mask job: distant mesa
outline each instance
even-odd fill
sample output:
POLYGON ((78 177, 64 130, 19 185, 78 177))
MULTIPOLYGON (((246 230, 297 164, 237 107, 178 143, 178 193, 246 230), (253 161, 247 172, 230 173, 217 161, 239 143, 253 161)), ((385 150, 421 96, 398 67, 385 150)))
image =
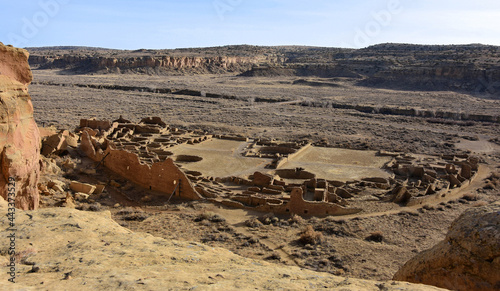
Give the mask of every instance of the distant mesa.
MULTIPOLYGON (((357 85, 371 87, 405 90, 450 91, 500 96, 500 89, 494 80, 500 79, 500 47, 477 44, 463 45, 422 45, 386 43, 358 49, 294 46, 248 46, 250 45, 164 50, 155 50, 143 49, 132 51, 82 47, 62 47, 28 48, 31 53, 30 62, 33 69, 59 69, 71 73, 135 73, 165 75, 237 73, 241 76, 254 77, 288 76, 330 78, 342 77, 352 79, 357 85)), ((319 86, 338 86, 334 83, 298 81, 296 85, 319 86)))

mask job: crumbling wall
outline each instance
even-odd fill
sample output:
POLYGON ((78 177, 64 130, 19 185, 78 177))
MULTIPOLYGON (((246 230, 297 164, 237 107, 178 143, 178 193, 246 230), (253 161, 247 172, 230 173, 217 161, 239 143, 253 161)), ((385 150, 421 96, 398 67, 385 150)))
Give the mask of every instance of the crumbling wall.
POLYGON ((153 163, 152 165, 141 163, 139 157, 134 153, 123 150, 118 150, 114 149, 112 144, 106 140, 103 144, 99 144, 85 129, 81 135, 81 149, 91 158, 95 161, 103 162, 106 167, 125 178, 145 188, 163 193, 169 195, 176 190, 174 196, 192 200, 199 200, 203 198, 195 189, 185 174, 174 163, 172 159, 168 158, 162 162, 153 163), (176 185, 180 183, 179 187, 176 185))
POLYGON ((28 55, 27 51, 4 45, 0 42, 0 169, 0 195, 8 200, 8 190, 13 188, 8 185, 10 177, 15 180, 15 207, 26 210, 39 208, 39 196, 37 185, 40 173, 39 153, 40 149, 40 136, 38 128, 33 117, 33 107, 28 90, 28 86, 32 80, 32 74, 28 64, 28 55))
POLYGON ((305 216, 311 215, 314 216, 329 216, 346 215, 358 213, 362 211, 362 209, 354 208, 346 208, 334 203, 305 201, 303 197, 303 190, 300 188, 294 188, 291 193, 290 201, 281 205, 277 205, 268 203, 265 205, 254 208, 259 211, 272 212, 276 214, 295 214, 305 216))

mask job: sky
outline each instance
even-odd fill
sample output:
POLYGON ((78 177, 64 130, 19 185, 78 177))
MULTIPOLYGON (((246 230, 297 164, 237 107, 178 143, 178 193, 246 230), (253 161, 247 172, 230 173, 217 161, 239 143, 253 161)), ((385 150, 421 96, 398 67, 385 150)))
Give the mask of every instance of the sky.
POLYGON ((297 45, 359 48, 381 43, 445 44, 462 44, 477 43, 500 45, 500 1, 496 0, 330 0, 187 0, 181 1, 139 0, 5 0, 0 5, 0 42, 20 47, 59 46, 85 46, 124 49, 163 49, 218 46, 239 44, 260 45, 297 45))

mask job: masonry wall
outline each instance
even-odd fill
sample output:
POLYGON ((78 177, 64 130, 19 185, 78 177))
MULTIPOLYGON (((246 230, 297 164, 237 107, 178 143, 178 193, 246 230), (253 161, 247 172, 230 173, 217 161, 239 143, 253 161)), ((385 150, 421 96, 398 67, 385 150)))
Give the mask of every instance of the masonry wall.
POLYGON ((173 160, 169 158, 162 162, 155 163, 151 165, 141 163, 138 156, 136 154, 123 150, 115 150, 108 143, 105 150, 101 149, 95 141, 93 142, 89 134, 83 130, 81 137, 81 149, 91 158, 96 161, 103 161, 104 166, 123 177, 147 189, 160 192, 169 195, 176 189, 177 183, 180 183, 180 187, 176 191, 175 196, 191 200, 199 200, 203 198, 195 189, 185 174, 174 164, 173 160))

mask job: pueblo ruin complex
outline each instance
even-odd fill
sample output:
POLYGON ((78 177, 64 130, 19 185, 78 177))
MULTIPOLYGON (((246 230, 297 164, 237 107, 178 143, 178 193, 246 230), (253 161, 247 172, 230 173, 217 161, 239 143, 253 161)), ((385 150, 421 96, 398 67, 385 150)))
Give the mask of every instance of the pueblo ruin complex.
POLYGON ((366 152, 324 147, 306 142, 280 142, 272 140, 255 140, 240 136, 211 135, 205 132, 182 130, 170 127, 157 117, 143 118, 140 123, 134 123, 121 117, 116 121, 82 119, 80 125, 81 149, 88 157, 128 180, 144 188, 159 192, 170 198, 174 197, 191 200, 205 200, 235 208, 250 209, 278 214, 294 214, 305 216, 349 215, 364 211, 350 202, 369 197, 372 201, 391 202, 406 205, 422 205, 430 201, 436 201, 450 193, 468 185, 478 172, 478 159, 467 155, 455 156, 414 155, 395 152, 366 152))

